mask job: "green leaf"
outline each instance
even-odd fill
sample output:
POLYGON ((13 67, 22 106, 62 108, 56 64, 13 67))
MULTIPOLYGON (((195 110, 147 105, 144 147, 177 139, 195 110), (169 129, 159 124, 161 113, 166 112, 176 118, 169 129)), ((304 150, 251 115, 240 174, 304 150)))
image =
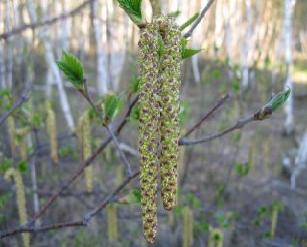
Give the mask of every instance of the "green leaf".
POLYGON ((19 162, 18 167, 18 168, 21 173, 25 173, 28 169, 28 165, 27 161, 23 160, 19 162))
POLYGON ((140 88, 140 84, 141 80, 135 76, 134 76, 131 81, 131 87, 130 85, 131 90, 133 93, 137 93, 138 92, 140 88))
POLYGON ((189 110, 189 103, 187 101, 184 101, 180 102, 179 118, 180 125, 184 125, 187 119, 188 114, 189 110))
POLYGON ((189 26, 199 17, 200 13, 198 12, 196 13, 189 19, 183 24, 180 26, 180 30, 182 31, 183 30, 189 26))
POLYGON ((199 49, 187 48, 187 47, 188 40, 186 39, 182 39, 181 44, 181 55, 182 59, 184 59, 189 58, 195 55, 201 51, 203 49, 199 49))
POLYGON ((289 88, 285 90, 280 92, 274 96, 273 97, 269 103, 272 107, 272 111, 274 112, 279 108, 286 102, 289 97, 291 93, 291 89, 289 88))
POLYGON ((84 70, 82 65, 78 58, 71 54, 66 52, 63 52, 63 56, 62 54, 61 60, 57 61, 57 65, 60 70, 64 73, 66 79, 72 83, 78 90, 84 90, 84 70))
POLYGON ((133 121, 138 121, 140 117, 140 109, 138 104, 136 104, 132 109, 130 116, 130 120, 133 121))
POLYGON ((0 175, 4 175, 8 169, 12 167, 12 161, 11 159, 7 159, 5 158, 2 162, 1 160, 0 167, 0 175))
POLYGON ((241 177, 247 176, 249 173, 250 169, 249 165, 238 163, 235 165, 235 169, 238 176, 239 175, 241 177))
POLYGON ((182 50, 182 59, 190 58, 191 57, 199 53, 199 51, 200 53, 202 49, 201 49, 186 48, 182 50))
POLYGON ((117 96, 111 93, 110 93, 105 96, 103 104, 104 117, 104 121, 106 124, 113 120, 116 117, 120 110, 122 105, 122 103, 121 99, 117 96))
POLYGON ((142 0, 117 0, 121 8, 123 8, 130 18, 134 23, 139 24, 142 22, 142 12, 141 10, 142 0))

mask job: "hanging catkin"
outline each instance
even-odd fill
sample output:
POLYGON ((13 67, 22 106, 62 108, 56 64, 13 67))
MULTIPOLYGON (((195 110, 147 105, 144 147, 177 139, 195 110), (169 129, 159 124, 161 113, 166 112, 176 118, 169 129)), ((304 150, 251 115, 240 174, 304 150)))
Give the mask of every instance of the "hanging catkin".
MULTIPOLYGON (((20 173, 17 169, 13 168, 11 168, 6 171, 5 176, 4 175, 5 180, 10 180, 10 178, 13 178, 15 182, 16 188, 16 196, 17 200, 18 212, 20 220, 20 225, 26 224, 27 220, 26 202, 25 193, 25 188, 23 182, 22 177, 20 173)), ((23 233, 22 235, 24 246, 25 247, 30 247, 30 235, 27 233, 23 233)))
POLYGON ((111 204, 107 206, 107 212, 108 230, 108 238, 109 242, 113 242, 117 241, 118 237, 118 232, 117 215, 117 210, 116 205, 111 204))
POLYGON ((139 105, 140 109, 139 130, 139 138, 140 166, 141 201, 144 233, 146 240, 150 243, 154 243, 156 235, 157 217, 157 207, 156 196, 157 192, 158 156, 159 134, 159 119, 160 109, 158 96, 159 84, 158 86, 159 60, 159 56, 158 52, 159 44, 159 35, 157 25, 154 21, 140 31, 139 50, 140 76, 140 86, 139 105))
POLYGON ((9 137, 10 144, 12 155, 14 156, 16 152, 16 145, 17 147, 16 141, 15 124, 15 122, 14 117, 10 116, 9 116, 7 120, 8 133, 9 137))
MULTIPOLYGON (((82 160, 86 160, 87 159, 92 155, 91 142, 91 128, 90 123, 89 112, 87 111, 80 117, 78 125, 78 134, 79 144, 82 150, 82 160)), ((84 172, 85 176, 85 180, 86 188, 88 192, 92 192, 93 190, 93 167, 91 166, 87 166, 89 167, 86 167, 84 172)))
POLYGON ((46 103, 47 113, 47 129, 50 141, 50 154, 51 158, 55 164, 58 164, 59 160, 58 156, 58 152, 57 133, 56 118, 50 102, 48 102, 46 103))
POLYGON ((159 19, 160 30, 164 45, 160 67, 160 78, 159 82, 160 86, 160 98, 161 114, 160 125, 161 145, 160 164, 161 186, 161 192, 164 208, 170 210, 174 208, 176 204, 177 174, 178 151, 178 142, 180 133, 179 118, 180 102, 179 98, 181 69, 181 34, 178 26, 174 23, 172 19, 164 18, 159 19))
POLYGON ((191 247, 193 244, 193 214, 192 210, 188 207, 185 207, 183 210, 183 247, 191 247))

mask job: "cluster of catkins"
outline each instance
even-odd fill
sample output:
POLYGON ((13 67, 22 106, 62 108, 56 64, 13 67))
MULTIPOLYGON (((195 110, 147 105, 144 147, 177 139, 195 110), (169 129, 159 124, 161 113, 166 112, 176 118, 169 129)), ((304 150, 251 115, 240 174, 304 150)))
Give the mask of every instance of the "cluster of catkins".
POLYGON ((165 17, 161 17, 154 20, 141 30, 139 44, 140 76, 140 94, 139 102, 140 106, 139 133, 139 148, 141 159, 140 172, 141 198, 143 222, 145 238, 150 244, 155 241, 157 221, 157 205, 158 167, 160 164, 161 194, 164 208, 170 210, 174 208, 176 203, 177 171, 178 145, 179 135, 180 131, 178 118, 180 105, 179 97, 181 62, 181 33, 178 26, 174 23, 173 19, 165 17))

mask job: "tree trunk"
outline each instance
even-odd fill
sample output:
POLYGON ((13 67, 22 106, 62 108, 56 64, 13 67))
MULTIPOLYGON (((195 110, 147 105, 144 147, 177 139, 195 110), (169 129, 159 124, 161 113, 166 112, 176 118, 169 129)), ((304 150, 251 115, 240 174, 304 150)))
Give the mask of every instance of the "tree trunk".
POLYGON ((293 57, 292 56, 292 31, 293 27, 292 26, 294 9, 296 1, 294 0, 285 0, 284 5, 285 3, 284 24, 284 31, 285 53, 286 75, 285 88, 291 88, 292 92, 288 100, 285 105, 286 120, 285 121, 284 125, 285 131, 287 134, 291 134, 294 130, 294 110, 293 103, 294 99, 293 95, 293 83, 291 74, 292 72, 293 57))

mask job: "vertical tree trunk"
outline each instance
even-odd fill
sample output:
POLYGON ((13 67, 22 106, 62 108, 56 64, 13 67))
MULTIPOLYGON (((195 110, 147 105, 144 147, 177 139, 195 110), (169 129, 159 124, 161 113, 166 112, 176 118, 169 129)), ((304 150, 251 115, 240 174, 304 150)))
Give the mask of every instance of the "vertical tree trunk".
MULTIPOLYGON (((70 130, 74 132, 75 126, 73 118, 67 96, 63 85, 63 81, 61 77, 60 72, 57 67, 56 62, 50 41, 48 36, 47 29, 43 28, 38 30, 38 38, 42 41, 45 51, 45 59, 47 64, 52 72, 55 82, 57 86, 62 110, 64 114, 65 119, 70 130)), ((37 18, 36 9, 33 0, 27 0, 27 7, 31 21, 33 23, 37 22, 37 18)), ((43 1, 42 5, 43 9, 43 13, 45 20, 47 17, 47 2, 43 1)))
POLYGON ((252 29, 253 21, 253 15, 251 3, 251 0, 245 0, 246 12, 246 32, 244 36, 244 41, 242 42, 241 59, 241 63, 242 79, 241 83, 243 87, 243 88, 247 88, 249 84, 249 67, 250 63, 249 59, 250 51, 251 48, 250 43, 252 38, 253 28, 252 29))
POLYGON ((293 46, 292 39, 293 39, 292 34, 293 16, 296 0, 284 0, 285 11, 284 16, 284 31, 285 53, 286 75, 285 88, 290 88, 292 91, 292 93, 286 103, 285 107, 286 119, 284 125, 285 131, 288 135, 294 131, 294 120, 293 93, 293 83, 291 75, 292 69, 293 60, 292 49, 292 44, 293 46))
POLYGON ((107 73, 105 60, 106 60, 105 56, 106 56, 103 45, 102 34, 103 31, 102 26, 106 24, 105 23, 101 23, 100 19, 99 19, 101 15, 101 6, 99 5, 99 1, 95 1, 93 4, 93 17, 94 27, 93 25, 95 39, 96 51, 96 56, 97 64, 96 62, 97 68, 96 66, 97 74, 97 82, 98 92, 100 95, 104 95, 108 92, 108 88, 107 73))

